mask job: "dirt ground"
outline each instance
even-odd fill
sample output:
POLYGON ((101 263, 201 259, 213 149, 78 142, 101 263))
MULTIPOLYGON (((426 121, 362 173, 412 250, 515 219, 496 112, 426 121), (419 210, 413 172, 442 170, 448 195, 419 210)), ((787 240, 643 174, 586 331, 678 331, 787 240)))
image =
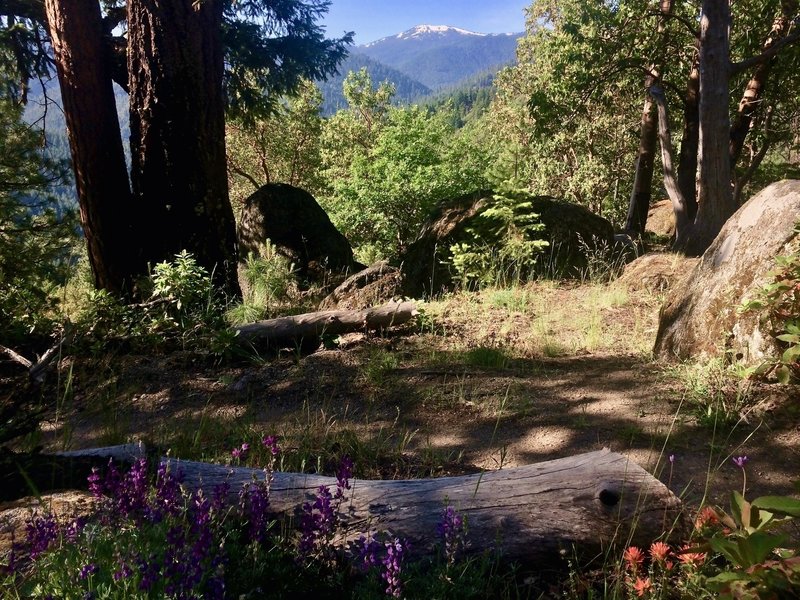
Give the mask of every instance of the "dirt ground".
MULTIPOLYGON (((178 457, 225 462, 234 446, 267 433, 280 435, 284 449, 283 470, 330 471, 335 458, 347 453, 356 458, 357 477, 404 478, 440 476, 523 465, 605 448, 626 454, 669 486, 690 508, 708 502, 726 505, 730 491, 742 487, 742 473, 730 458, 747 454, 747 496, 797 493, 794 482, 800 478, 800 391, 797 387, 721 382, 717 387, 690 376, 691 368, 653 362, 649 354, 657 327, 658 295, 624 293, 597 286, 539 286, 516 291, 454 296, 422 307, 422 318, 383 337, 360 334, 341 336, 338 346, 301 357, 291 354, 219 366, 188 351, 161 356, 107 355, 100 360, 65 361, 60 370, 64 392, 33 441, 49 452, 141 441, 178 457)), ((27 504, 15 503, 16 519, 27 504)))

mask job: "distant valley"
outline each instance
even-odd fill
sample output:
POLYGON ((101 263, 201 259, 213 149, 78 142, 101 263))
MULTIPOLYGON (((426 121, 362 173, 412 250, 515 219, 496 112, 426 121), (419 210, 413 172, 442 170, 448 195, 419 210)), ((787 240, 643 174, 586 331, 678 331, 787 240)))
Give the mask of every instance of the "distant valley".
POLYGON ((331 78, 326 82, 318 82, 323 91, 325 114, 330 114, 347 105, 341 91, 343 82, 349 71, 367 67, 375 84, 387 80, 395 84, 397 91, 396 100, 402 103, 408 103, 458 88, 470 82, 481 80, 491 80, 491 75, 501 68, 514 62, 517 42, 522 33, 494 34, 483 34, 448 26, 419 25, 407 31, 366 44, 355 47, 346 61, 340 66, 339 75, 331 78))

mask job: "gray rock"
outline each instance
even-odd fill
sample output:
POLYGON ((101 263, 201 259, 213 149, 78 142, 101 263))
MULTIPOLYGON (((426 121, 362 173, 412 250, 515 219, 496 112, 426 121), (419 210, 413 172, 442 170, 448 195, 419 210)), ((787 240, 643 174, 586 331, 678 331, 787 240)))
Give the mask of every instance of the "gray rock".
POLYGON ((655 355, 662 358, 714 357, 726 352, 734 359, 745 365, 758 364, 767 357, 777 356, 779 350, 772 336, 764 330, 759 313, 749 312, 741 315, 738 310, 742 303, 754 298, 758 291, 770 281, 769 273, 775 268, 775 257, 796 250, 794 226, 800 216, 800 181, 786 180, 771 185, 743 205, 730 219, 697 264, 672 288, 662 308, 658 333, 654 351, 655 355))

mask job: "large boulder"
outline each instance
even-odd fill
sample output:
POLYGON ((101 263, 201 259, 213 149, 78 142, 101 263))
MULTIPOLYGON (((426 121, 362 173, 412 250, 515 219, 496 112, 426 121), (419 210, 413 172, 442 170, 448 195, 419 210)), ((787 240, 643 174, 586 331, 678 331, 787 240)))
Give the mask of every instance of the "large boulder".
MULTIPOLYGON (((492 200, 493 194, 489 191, 479 191, 442 203, 423 226, 421 232, 402 257, 402 267, 405 294, 414 297, 435 294, 454 288, 453 274, 449 264, 451 256, 450 249, 454 244, 471 241, 473 237, 468 230, 475 225, 475 219, 492 200)), ((592 255, 611 251, 614 246, 614 231, 611 223, 581 206, 546 196, 531 196, 523 199, 531 204, 527 210, 538 215, 545 229, 537 235, 551 244, 542 254, 540 269, 544 275, 559 277, 576 277, 582 275, 592 255)))
POLYGON ((661 310, 660 323, 654 351, 659 358, 714 357, 724 352, 746 365, 756 364, 778 353, 775 342, 760 322, 760 315, 754 312, 741 314, 737 309, 756 294, 770 280, 769 273, 775 266, 775 257, 794 250, 797 242, 794 226, 800 215, 800 181, 785 180, 771 185, 743 205, 727 222, 720 233, 695 266, 671 290, 661 310))
POLYGON ((362 270, 364 266, 355 261, 352 249, 348 241, 335 227, 326 213, 310 193, 287 184, 266 184, 246 199, 242 211, 238 234, 240 260, 244 259, 249 253, 258 254, 267 239, 276 246, 277 252, 293 262, 301 279, 316 282, 322 281, 331 273, 344 273, 362 270))

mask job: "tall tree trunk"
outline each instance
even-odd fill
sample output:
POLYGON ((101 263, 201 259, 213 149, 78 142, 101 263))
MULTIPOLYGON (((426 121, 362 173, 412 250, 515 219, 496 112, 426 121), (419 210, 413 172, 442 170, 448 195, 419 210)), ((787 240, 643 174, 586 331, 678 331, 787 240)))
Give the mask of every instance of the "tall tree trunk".
POLYGON ((104 44, 100 7, 98 0, 45 0, 45 7, 61 91, 83 228, 96 287, 116 293, 131 292, 131 250, 133 240, 131 196, 113 90, 110 65, 104 44))
POLYGON ((661 68, 667 45, 665 19, 672 11, 672 0, 660 0, 659 4, 661 15, 658 20, 657 33, 659 37, 657 55, 645 79, 645 87, 647 91, 641 120, 639 149, 636 162, 634 184, 630 200, 626 224, 626 230, 631 231, 640 236, 644 234, 649 208, 652 196, 652 184, 657 136, 657 120, 654 102, 650 94, 650 89, 655 85, 659 85, 661 68))
POLYGON ((728 110, 729 92, 730 57, 729 33, 731 21, 729 0, 704 0, 702 4, 700 50, 700 100, 699 105, 700 127, 698 209, 691 237, 686 247, 687 253, 697 255, 702 254, 719 232, 726 221, 736 210, 731 187, 731 171, 728 149, 730 122, 728 110))
POLYGON ((143 239, 141 258, 143 264, 166 260, 183 249, 192 252, 199 263, 213 273, 215 281, 233 295, 238 295, 235 224, 228 193, 226 169, 223 86, 223 50, 221 36, 223 1, 217 0, 128 0, 128 61, 131 119, 132 178, 134 197, 143 219, 140 223, 143 239))
MULTIPOLYGON (((735 168, 743 149, 746 137, 751 127, 753 119, 761 104, 763 91, 775 60, 774 56, 757 64, 739 103, 736 119, 730 131, 729 151, 731 168, 735 168)), ((797 12, 798 6, 797 0, 784 0, 781 4, 781 14, 774 20, 772 28, 763 45, 763 50, 767 51, 774 46, 776 42, 788 34, 793 24, 793 19, 797 12)))
POLYGON ((693 221, 697 212, 697 175, 699 144, 699 86, 700 76, 698 63, 696 57, 693 61, 688 80, 684 100, 684 116, 677 176, 678 185, 685 202, 688 218, 693 221))
POLYGON ((645 99, 641 122, 639 147, 635 167, 635 178, 630 200, 625 229, 639 237, 644 234, 647 218, 652 196, 652 182, 656 149, 657 127, 657 121, 654 103, 649 93, 649 89, 652 84, 652 78, 648 77, 647 87, 648 91, 645 99))
POLYGON ((658 118, 658 133, 661 149, 664 181, 664 185, 672 204, 675 217, 675 233, 674 248, 683 249, 691 235, 692 223, 689 213, 688 201, 684 198, 676 177, 673 158, 673 152, 666 99, 663 91, 660 86, 651 86, 650 94, 654 99, 657 106, 658 118))

